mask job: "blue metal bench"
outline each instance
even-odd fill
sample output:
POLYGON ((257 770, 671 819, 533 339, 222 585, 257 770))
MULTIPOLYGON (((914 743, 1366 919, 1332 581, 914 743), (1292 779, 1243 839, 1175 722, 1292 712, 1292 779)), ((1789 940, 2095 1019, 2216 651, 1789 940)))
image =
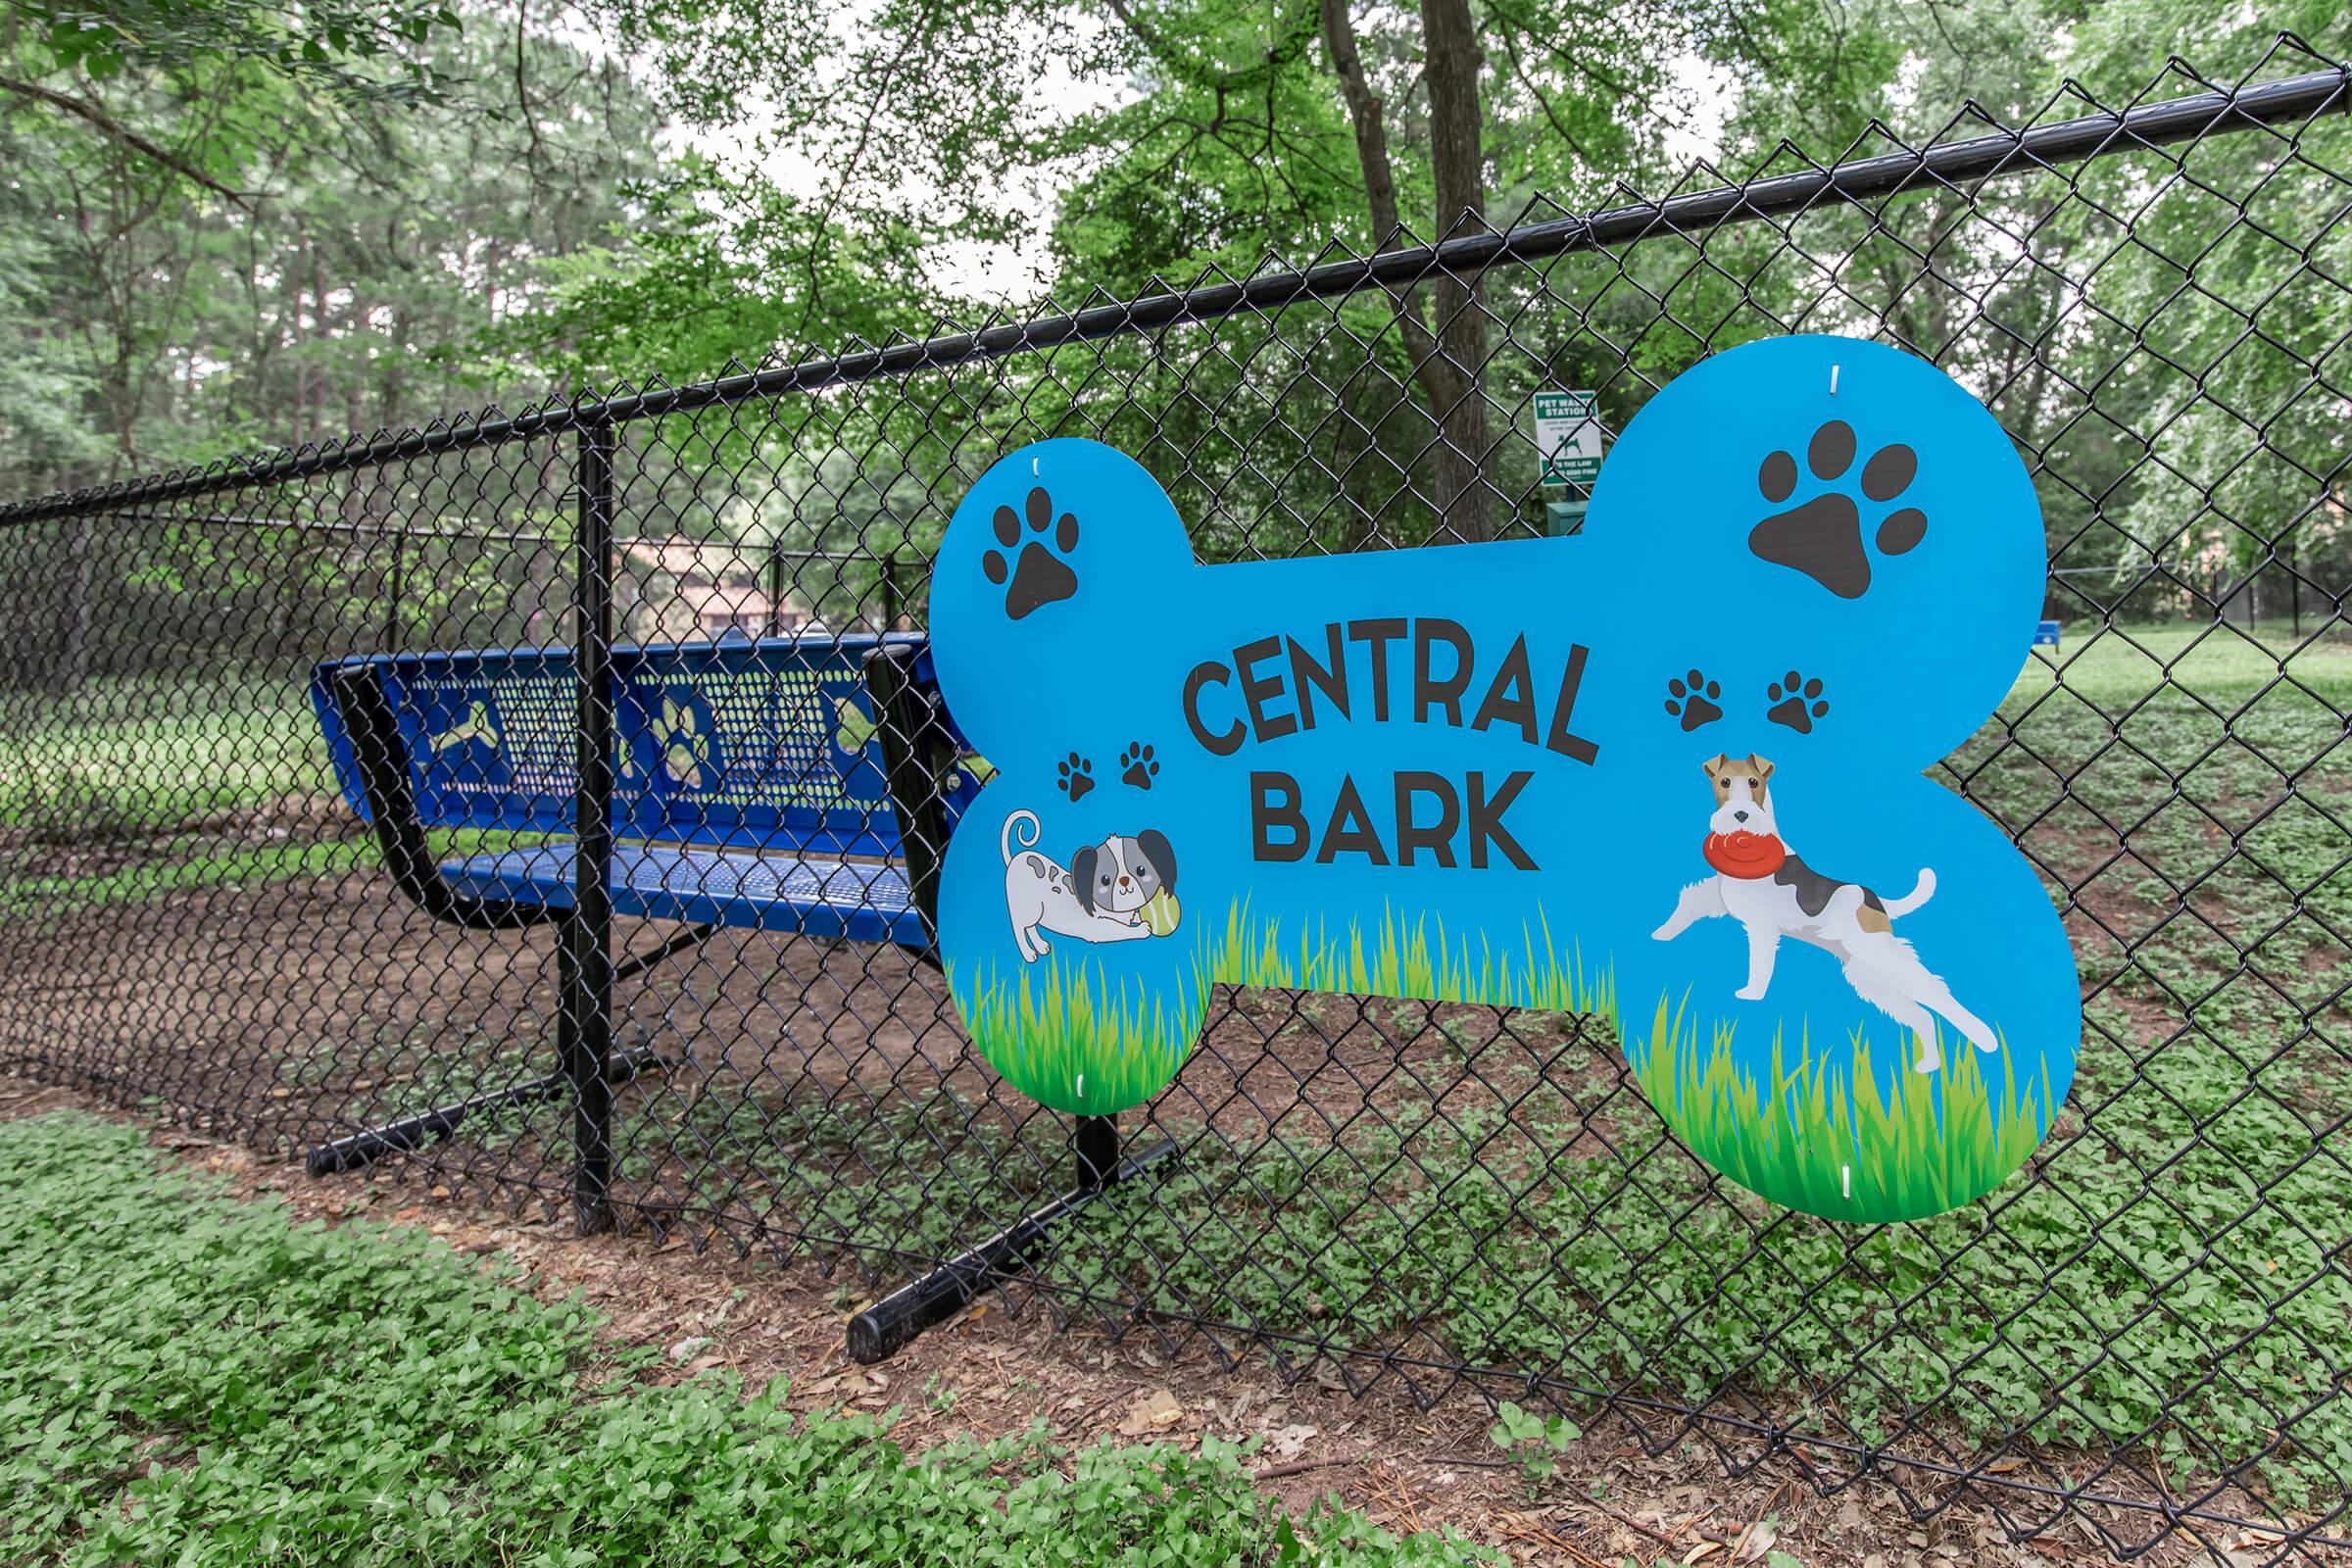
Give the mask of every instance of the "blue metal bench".
MULTIPOLYGON (((936 876, 954 819, 979 788, 969 757, 936 690, 924 638, 897 635, 612 648, 605 689, 612 767, 587 777, 605 714, 583 707, 580 671, 567 648, 366 656, 319 664, 312 695, 345 799, 370 825, 396 887, 438 919, 484 930, 563 922, 560 1069, 343 1138, 311 1152, 314 1175, 351 1169, 450 1134, 474 1110, 575 1095, 583 1204, 603 1205, 610 1158, 610 1089, 662 1062, 648 1048, 610 1052, 610 988, 729 925, 898 947, 936 966, 936 876), (689 923, 690 929, 614 966, 603 948, 608 913, 689 923), (443 859, 429 849, 427 829, 466 827, 544 836, 539 843, 443 859), (583 910, 581 861, 603 861, 607 909, 583 910)), ((1112 1116, 1081 1116, 1074 1123, 1075 1183, 1068 1192, 858 1313, 846 1330, 852 1355, 875 1362, 950 1316, 991 1282, 1024 1268, 1061 1219, 1176 1150, 1172 1140, 1128 1155, 1112 1116)))
MULTIPOLYGON (((913 801, 893 797, 886 746, 907 722, 922 724, 931 750, 954 746, 920 636, 778 639, 612 649, 610 687, 614 745, 610 885, 613 913, 896 945, 928 956, 933 936, 916 885, 973 784, 946 756, 934 759, 942 777, 913 801), (883 709, 909 697, 922 711, 893 724, 883 709)), ((420 829, 463 827, 563 835, 573 831, 577 770, 573 658, 566 648, 358 657, 318 666, 311 689, 345 800, 376 829, 400 888, 438 917, 476 927, 540 923, 571 907, 577 893, 569 842, 422 864, 420 829)))
MULTIPOLYGON (((616 983, 730 925, 902 948, 934 964, 935 877, 954 815, 978 788, 933 682, 924 638, 895 635, 613 647, 606 687, 613 736, 607 886, 612 913, 689 923, 692 929, 610 969, 616 983)), ((576 665, 568 648, 364 656, 318 665, 311 691, 344 799, 370 825, 396 887, 438 919, 484 930, 560 921, 579 902, 579 843, 575 833, 581 780, 576 665), (443 859, 429 850, 426 829, 466 827, 551 836, 526 846, 443 859)), ((323 1145, 309 1156, 314 1173, 345 1170, 449 1133, 473 1109, 562 1095, 569 1080, 562 1071, 323 1145)), ((643 1050, 610 1056, 607 1079, 622 1083, 656 1058, 643 1050)))

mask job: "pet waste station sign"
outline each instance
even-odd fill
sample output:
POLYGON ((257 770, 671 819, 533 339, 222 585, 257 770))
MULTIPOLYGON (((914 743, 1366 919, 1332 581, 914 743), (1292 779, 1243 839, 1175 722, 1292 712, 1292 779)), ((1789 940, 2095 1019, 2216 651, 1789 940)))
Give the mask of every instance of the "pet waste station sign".
POLYGON ((1538 450, 1543 456, 1542 482, 1546 485, 1570 484, 1590 487, 1598 475, 1602 458, 1602 431, 1596 416, 1598 393, 1592 391, 1545 391, 1533 394, 1538 450))
POLYGON ((932 591, 934 658, 949 706, 997 774, 956 822, 943 869, 940 936, 950 986, 973 1041, 1011 1085, 1064 1112, 1113 1113, 1164 1089, 1192 1052, 1222 984, 1602 1013, 1615 1021, 1632 1074, 1690 1148, 1734 1182, 1794 1209, 1862 1222, 1927 1216, 1966 1202, 2007 1179, 2038 1145, 2071 1083, 2082 1018, 2067 937, 2033 869, 1997 826, 1925 774, 1992 713, 2025 660, 2040 611, 2045 558, 2040 510, 2012 443, 1972 395, 1922 360, 1865 341, 1803 335, 1759 341, 1704 361, 1652 397, 1615 441, 1580 533, 1557 537, 1200 566, 1175 505, 1143 466, 1103 444, 1054 439, 1011 452, 981 477, 945 531, 932 591))

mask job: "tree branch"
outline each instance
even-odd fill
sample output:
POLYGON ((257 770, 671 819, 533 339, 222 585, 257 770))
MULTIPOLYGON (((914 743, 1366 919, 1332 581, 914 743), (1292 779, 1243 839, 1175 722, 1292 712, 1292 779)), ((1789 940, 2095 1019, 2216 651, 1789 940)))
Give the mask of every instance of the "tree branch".
POLYGON ((538 170, 545 151, 528 91, 525 56, 528 0, 518 0, 514 32, 514 73, 517 108, 529 134, 529 144, 525 154, 525 170, 535 201, 538 188, 538 170))
MULTIPOLYGON (((821 292, 821 265, 830 249, 829 230, 850 182, 858 177, 865 153, 901 68, 914 51, 909 48, 894 52, 884 65, 848 159, 838 167, 838 177, 826 194, 811 234, 806 260, 807 289, 795 333, 802 341, 787 348, 805 347, 821 292)), ((934 7, 926 5, 916 20, 915 43, 927 37, 934 7)))
POLYGON ((44 103, 81 119, 104 135, 250 212, 253 205, 248 195, 231 188, 172 152, 122 124, 100 106, 30 81, 0 75, 0 91, 44 103))
POLYGON ((1387 149, 1383 106, 1370 87, 1355 37, 1348 0, 1321 0, 1321 20, 1326 45, 1353 129, 1373 226, 1373 250, 1392 244, 1401 224, 1396 200, 1392 163, 1387 149))

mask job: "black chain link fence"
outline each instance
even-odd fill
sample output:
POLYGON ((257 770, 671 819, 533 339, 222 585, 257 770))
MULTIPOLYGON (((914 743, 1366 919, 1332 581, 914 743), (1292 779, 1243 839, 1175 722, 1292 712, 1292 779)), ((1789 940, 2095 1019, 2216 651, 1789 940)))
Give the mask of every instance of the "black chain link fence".
POLYGON ((1365 550, 1545 530, 1530 394, 1592 387, 1612 429, 1695 359, 1758 336, 1806 329, 1878 337, 1935 361, 1985 400, 2029 458, 2049 523, 2048 613, 2064 630, 1940 777, 2004 825, 2038 867, 2076 941, 2087 1018, 2078 1085, 2041 1154, 1988 1199, 1924 1224, 1849 1228, 1775 1210, 1712 1176, 1662 1127, 1599 1019, 1375 999, 1226 990, 1181 1078, 1119 1134, 1179 1148, 1025 1246, 1026 1278, 1055 1313, 1434 1401, 1457 1388, 1617 1413, 1656 1449, 1698 1437, 1740 1466, 1790 1449, 1825 1488, 1871 1470, 1930 1510, 1963 1502, 2028 1533, 2070 1511, 2118 1552, 2186 1546, 2242 1561, 2343 1550, 2352 1434, 2352 1272, 2348 1266, 2352 838, 2346 446, 2352 435, 2352 142, 2343 67, 2282 48, 2249 83, 2216 85, 2172 67, 2129 107, 2062 95, 2030 126, 1960 118, 1932 146, 1860 145, 1833 168, 1784 153, 1752 177, 1578 215, 1534 206, 1513 228, 752 371, 234 464, 0 510, 0 1064, 291 1155, 453 1105, 379 1168, 642 1231, 858 1265, 872 1294, 933 1269, 1069 1186, 1073 1127, 1004 1088, 971 1051, 904 911, 920 899, 923 807, 904 800, 905 710, 872 703, 861 639, 922 628, 927 556, 963 490, 999 454, 1034 438, 1084 434, 1131 452, 1171 491, 1204 560, 1365 550), (679 897, 662 921, 562 892, 582 821, 590 864, 671 843, 673 882, 730 858, 872 867, 904 841, 906 876, 815 895, 835 921, 754 920, 679 897), (636 821, 631 770, 710 767, 732 723, 784 732, 764 776, 823 824, 695 850, 692 823, 636 821), (330 680, 351 752, 331 756, 309 686, 315 664, 349 655, 504 649, 502 712, 433 710, 421 675, 369 727, 330 680), (368 734, 391 737, 386 789, 418 788, 499 721, 519 762, 497 782, 527 816, 414 811, 410 853, 366 775, 368 734), (754 718, 657 697, 679 670, 722 665, 754 718), (417 902, 442 861, 482 866, 464 908, 417 902))

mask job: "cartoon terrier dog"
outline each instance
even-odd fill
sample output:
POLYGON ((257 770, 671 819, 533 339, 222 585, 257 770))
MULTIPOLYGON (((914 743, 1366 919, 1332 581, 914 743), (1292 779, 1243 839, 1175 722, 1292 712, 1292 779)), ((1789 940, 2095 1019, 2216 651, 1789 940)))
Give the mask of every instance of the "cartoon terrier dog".
POLYGON ((1787 850, 1778 834, 1768 787, 1775 764, 1752 754, 1740 760, 1721 755, 1704 764, 1717 803, 1702 853, 1717 874, 1684 889, 1672 917, 1652 933, 1654 940, 1671 941, 1699 918, 1729 914, 1745 926, 1749 947, 1748 983, 1736 994, 1745 1001, 1762 1000, 1772 977, 1779 942, 1787 935, 1822 949, 1841 960, 1845 977, 1858 996, 1894 1018, 1920 1042, 1914 1070, 1930 1074, 1942 1065, 1934 1013, 1949 1021, 1981 1052, 1998 1050, 1992 1030, 1956 1001, 1944 981, 1927 969, 1910 943, 1893 934, 1890 921, 1922 906, 1936 892, 1935 873, 1923 868, 1911 893, 1886 902, 1869 889, 1820 875, 1787 850))
POLYGON ((1030 848, 1038 842, 1042 826, 1034 813, 1024 809, 1009 814, 1001 830, 1001 851, 1004 861, 1006 902, 1016 943, 1025 961, 1033 962, 1050 952, 1041 931, 1094 943, 1139 940, 1155 934, 1139 913, 1162 888, 1174 890, 1177 872, 1173 850, 1163 833, 1150 828, 1135 837, 1115 836, 1077 851, 1067 870, 1030 848), (1014 848, 1017 826, 1020 850, 1014 848))

